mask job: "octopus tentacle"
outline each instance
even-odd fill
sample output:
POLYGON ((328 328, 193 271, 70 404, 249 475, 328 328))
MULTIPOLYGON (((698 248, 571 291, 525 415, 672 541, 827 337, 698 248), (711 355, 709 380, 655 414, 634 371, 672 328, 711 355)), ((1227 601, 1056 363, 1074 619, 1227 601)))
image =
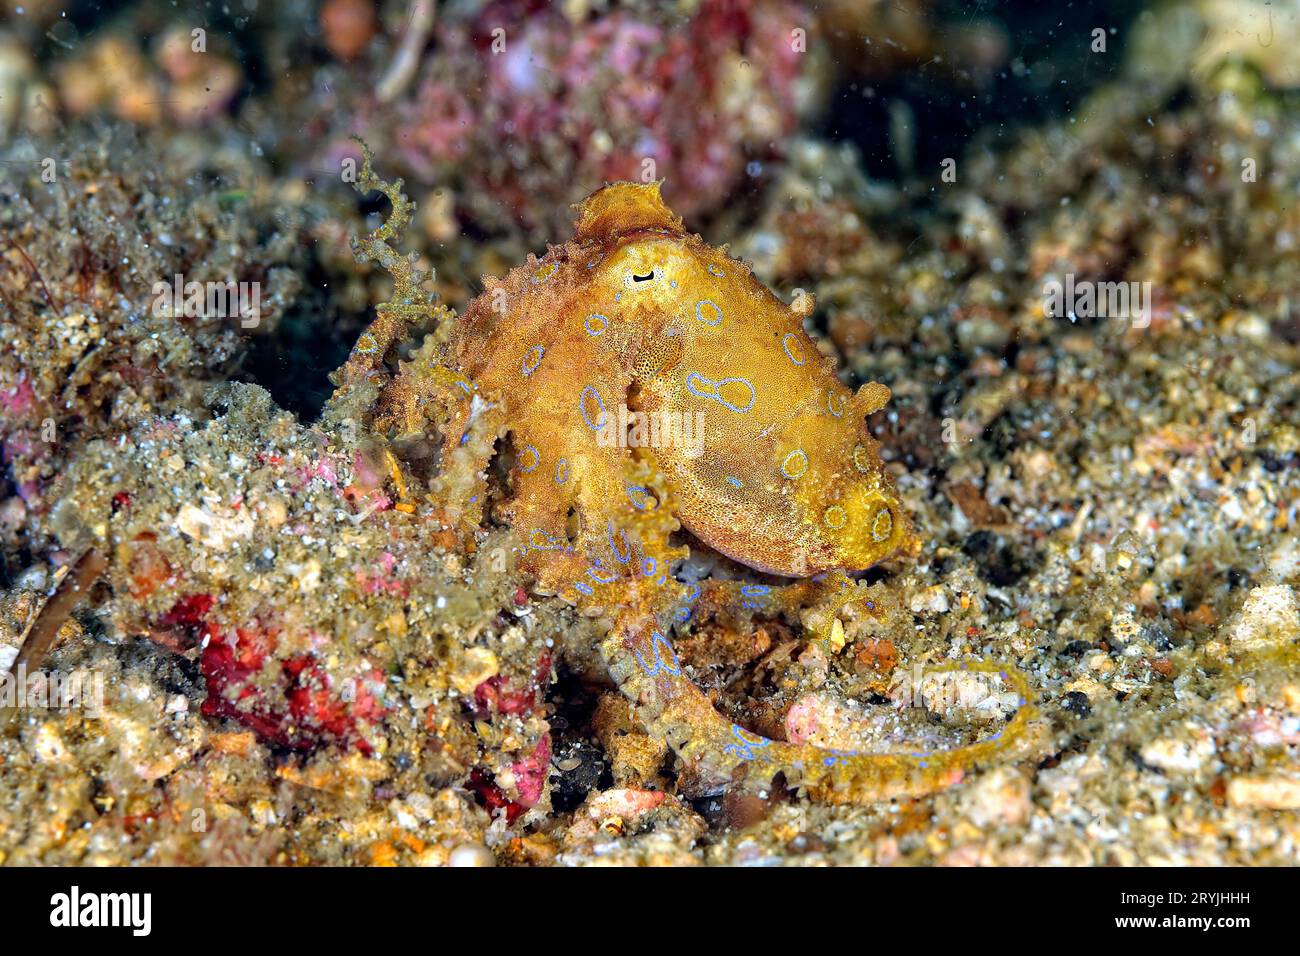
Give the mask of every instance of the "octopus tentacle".
POLYGON ((488 491, 487 468, 495 449, 495 442, 503 426, 504 412, 500 404, 484 403, 475 410, 472 399, 458 398, 461 381, 456 374, 440 368, 437 373, 437 381, 447 386, 442 399, 453 404, 451 412, 442 432, 443 449, 438 476, 432 481, 432 491, 444 505, 450 517, 464 533, 471 533, 482 524, 488 491))
POLYGON ((780 614, 795 623, 801 623, 812 632, 816 640, 826 642, 831 638, 838 615, 850 605, 856 605, 868 614, 877 614, 875 604, 867 595, 864 588, 842 571, 838 571, 777 585, 758 584, 735 580, 710 580, 702 582, 700 606, 706 611, 734 613, 746 619, 755 615, 775 616, 780 614))
MULTIPOLYGON (((1018 695, 1017 712, 1001 731, 968 746, 932 752, 892 753, 844 751, 765 738, 740 727, 718 712, 700 688, 690 679, 672 647, 670 620, 685 621, 681 611, 700 598, 700 592, 676 581, 666 570, 687 553, 668 544, 676 527, 667 481, 645 461, 631 464, 626 477, 648 489, 657 502, 656 507, 618 512, 618 523, 626 551, 600 563, 601 574, 590 575, 575 595, 580 608, 603 612, 613 622, 598 648, 616 684, 632 702, 650 734, 666 740, 686 763, 704 778, 751 788, 765 788, 778 775, 819 801, 830 803, 871 803, 902 796, 923 796, 960 781, 969 768, 1016 744, 1035 712, 1027 678, 1016 668, 989 662, 948 662, 927 668, 929 673, 993 674, 1018 695)), ((819 636, 845 605, 863 599, 859 589, 844 574, 829 574, 824 578, 764 590, 771 607, 808 605, 805 623, 819 636)), ((711 600, 734 588, 737 597, 753 599, 752 585, 713 582, 711 600)))
POLYGON ((1014 745, 1035 713, 1027 678, 1016 668, 989 662, 951 663, 931 668, 931 672, 978 672, 998 674, 1019 694, 1020 704, 1012 720, 998 733, 970 745, 931 752, 893 753, 845 751, 770 739, 748 731, 717 712, 702 691, 686 675, 668 636, 651 622, 621 615, 599 648, 619 688, 633 702, 648 731, 667 740, 685 763, 709 778, 750 787, 765 787, 780 774, 788 785, 804 789, 812 798, 825 803, 872 803, 893 798, 923 796, 962 781, 965 771, 1014 745))
POLYGON ((415 212, 415 206, 402 191, 403 182, 400 178, 389 182, 375 175, 372 165, 373 153, 360 138, 353 137, 362 152, 363 164, 352 185, 360 193, 379 191, 390 200, 391 214, 373 231, 365 237, 353 237, 351 243, 354 256, 359 262, 375 261, 393 277, 394 289, 391 299, 378 305, 376 317, 358 339, 345 363, 333 376, 339 387, 335 400, 351 386, 368 380, 379 374, 390 349, 405 338, 412 323, 421 320, 447 329, 455 314, 445 305, 437 302, 436 296, 426 291, 424 285, 433 276, 415 266, 415 254, 405 257, 398 254, 390 244, 402 234, 415 212))

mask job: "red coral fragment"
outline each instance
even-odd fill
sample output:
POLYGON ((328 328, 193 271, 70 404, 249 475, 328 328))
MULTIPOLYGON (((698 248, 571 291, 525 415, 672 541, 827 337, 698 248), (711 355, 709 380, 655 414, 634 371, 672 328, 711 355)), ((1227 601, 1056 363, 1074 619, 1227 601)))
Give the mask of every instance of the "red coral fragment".
POLYGON ((552 653, 548 650, 541 654, 527 685, 520 689, 513 689, 503 675, 498 674, 480 683, 473 692, 473 705, 475 712, 481 715, 498 714, 523 716, 531 713, 538 705, 541 692, 549 680, 552 663, 552 653))
POLYGON ((372 670, 363 681, 348 682, 347 693, 340 693, 313 654, 307 653, 286 659, 275 678, 268 680, 266 672, 277 645, 276 633, 260 626, 236 628, 234 645, 211 627, 205 632, 208 639, 199 663, 209 691, 201 710, 208 717, 232 719, 247 726, 266 742, 298 750, 307 750, 328 742, 348 742, 367 755, 373 749, 359 733, 358 724, 363 721, 374 722, 381 718, 385 708, 366 683, 383 681, 382 671, 372 670))
POLYGON ((513 825, 514 821, 527 809, 519 803, 509 799, 501 788, 496 785, 484 770, 476 767, 471 773, 466 785, 469 790, 474 793, 479 803, 493 815, 500 809, 504 809, 507 825, 513 825))
MULTIPOLYGON (((291 715, 300 725, 321 729, 329 736, 341 739, 353 736, 358 721, 376 722, 383 714, 384 707, 366 686, 368 681, 382 681, 384 675, 375 668, 367 677, 367 681, 354 682, 350 701, 340 696, 322 667, 309 655, 303 655, 287 661, 283 669, 296 683, 286 694, 291 715)), ((357 739, 358 750, 368 754, 371 748, 363 739, 357 739)))
POLYGON ((183 653, 193 648, 198 642, 200 631, 205 626, 205 619, 215 602, 212 595, 204 593, 185 595, 177 600, 169 610, 150 624, 148 632, 150 639, 179 653, 183 653))
POLYGON ((199 627, 216 601, 211 594, 200 593, 185 596, 176 601, 170 610, 163 615, 159 622, 162 626, 169 627, 181 626, 186 627, 199 627))

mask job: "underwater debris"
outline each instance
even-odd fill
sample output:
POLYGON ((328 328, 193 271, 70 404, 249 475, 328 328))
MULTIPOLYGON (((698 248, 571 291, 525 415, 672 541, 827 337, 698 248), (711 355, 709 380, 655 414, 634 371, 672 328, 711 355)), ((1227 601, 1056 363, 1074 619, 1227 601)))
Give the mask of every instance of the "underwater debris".
MULTIPOLYGON (((29 629, 23 634, 16 654, 8 670, 11 676, 23 674, 29 669, 34 670, 41 664, 53 644, 59 630, 93 583, 97 580, 107 566, 107 560, 97 548, 90 547, 67 569, 63 578, 40 610, 31 616, 29 629)), ((6 709, 0 719, 6 723, 13 717, 14 711, 6 709)))

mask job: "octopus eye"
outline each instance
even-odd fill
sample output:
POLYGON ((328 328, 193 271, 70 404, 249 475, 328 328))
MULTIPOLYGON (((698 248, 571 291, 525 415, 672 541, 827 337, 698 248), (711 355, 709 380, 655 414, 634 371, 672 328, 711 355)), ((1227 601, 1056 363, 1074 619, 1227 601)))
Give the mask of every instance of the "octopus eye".
POLYGON ((893 515, 888 508, 883 507, 876 513, 871 526, 871 534, 874 541, 883 542, 887 540, 892 532, 894 523, 893 515))
POLYGON ((632 278, 634 282, 642 282, 652 280, 654 277, 654 270, 644 275, 633 273, 632 278))

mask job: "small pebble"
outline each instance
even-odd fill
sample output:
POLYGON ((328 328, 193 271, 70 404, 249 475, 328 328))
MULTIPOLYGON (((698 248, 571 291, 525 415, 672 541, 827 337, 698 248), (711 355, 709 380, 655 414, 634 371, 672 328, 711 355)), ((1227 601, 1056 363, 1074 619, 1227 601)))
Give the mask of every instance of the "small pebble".
POLYGON ((448 860, 448 865, 452 867, 494 867, 496 863, 495 858, 490 850, 480 844, 461 844, 453 849, 448 860))

